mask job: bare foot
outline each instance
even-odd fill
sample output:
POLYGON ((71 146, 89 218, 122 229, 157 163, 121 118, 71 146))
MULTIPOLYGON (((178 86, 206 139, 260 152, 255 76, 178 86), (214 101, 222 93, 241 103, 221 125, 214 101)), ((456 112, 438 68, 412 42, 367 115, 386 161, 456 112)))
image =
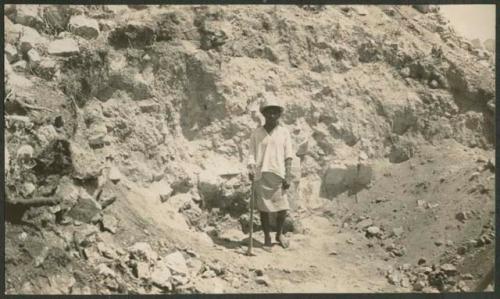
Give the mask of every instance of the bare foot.
POLYGON ((280 236, 276 236, 276 240, 281 247, 285 248, 285 249, 289 247, 289 241, 281 235, 280 236))

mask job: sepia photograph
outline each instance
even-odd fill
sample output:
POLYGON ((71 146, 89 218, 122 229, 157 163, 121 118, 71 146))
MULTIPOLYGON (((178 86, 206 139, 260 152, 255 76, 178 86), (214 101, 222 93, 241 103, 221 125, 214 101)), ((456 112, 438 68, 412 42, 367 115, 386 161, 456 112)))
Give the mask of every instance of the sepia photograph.
POLYGON ((349 293, 473 293, 495 295, 495 202, 496 4, 391 5, 279 4, 122 5, 66 5, 4 4, 4 203, 4 295, 85 295, 349 293))

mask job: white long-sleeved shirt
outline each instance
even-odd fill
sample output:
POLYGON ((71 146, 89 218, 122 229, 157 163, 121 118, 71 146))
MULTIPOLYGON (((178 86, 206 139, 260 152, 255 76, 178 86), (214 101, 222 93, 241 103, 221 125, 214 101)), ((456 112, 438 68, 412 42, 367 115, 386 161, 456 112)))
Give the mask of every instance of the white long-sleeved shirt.
POLYGON ((271 172, 283 178, 285 177, 285 160, 293 157, 291 137, 287 129, 279 124, 269 133, 262 127, 255 129, 251 135, 250 140, 250 144, 248 160, 248 165, 255 165, 256 167, 255 180, 260 179, 262 172, 271 172))

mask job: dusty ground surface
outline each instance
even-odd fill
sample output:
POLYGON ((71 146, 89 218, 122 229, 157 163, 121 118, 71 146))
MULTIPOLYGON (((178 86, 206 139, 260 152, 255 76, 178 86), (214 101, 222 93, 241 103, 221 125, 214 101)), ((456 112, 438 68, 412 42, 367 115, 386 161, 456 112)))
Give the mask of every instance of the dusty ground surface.
POLYGON ((494 142, 494 50, 479 49, 453 32, 437 11, 407 6, 192 6, 7 6, 5 10, 6 70, 5 114, 6 232, 5 286, 7 294, 113 294, 311 292, 468 292, 485 280, 489 291, 494 285, 486 278, 494 258, 494 142), (297 154, 294 164, 295 179, 289 196, 293 206, 286 229, 291 248, 263 248, 259 221, 255 218, 254 256, 247 257, 249 184, 244 166, 250 132, 263 121, 258 112, 259 100, 270 92, 285 102, 284 124, 290 130, 297 154))

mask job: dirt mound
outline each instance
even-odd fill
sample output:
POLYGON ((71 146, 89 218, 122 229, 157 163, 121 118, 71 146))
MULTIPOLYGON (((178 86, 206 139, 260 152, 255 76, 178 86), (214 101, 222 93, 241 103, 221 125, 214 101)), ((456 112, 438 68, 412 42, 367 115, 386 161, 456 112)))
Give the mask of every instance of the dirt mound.
POLYGON ((491 264, 494 239, 494 149, 495 73, 494 54, 479 50, 448 27, 436 7, 423 6, 251 6, 91 5, 87 6, 5 5, 5 178, 7 211, 6 238, 6 292, 10 294, 151 294, 164 293, 289 292, 468 291, 487 273, 471 270, 474 263, 491 264), (297 154, 293 165, 295 176, 290 196, 292 208, 286 230, 293 246, 287 252, 273 246, 271 253, 259 246, 259 221, 255 219, 257 257, 243 257, 248 242, 250 185, 245 168, 250 131, 264 122, 258 110, 260 98, 269 93, 281 98, 285 104, 284 124, 289 128, 297 154))

